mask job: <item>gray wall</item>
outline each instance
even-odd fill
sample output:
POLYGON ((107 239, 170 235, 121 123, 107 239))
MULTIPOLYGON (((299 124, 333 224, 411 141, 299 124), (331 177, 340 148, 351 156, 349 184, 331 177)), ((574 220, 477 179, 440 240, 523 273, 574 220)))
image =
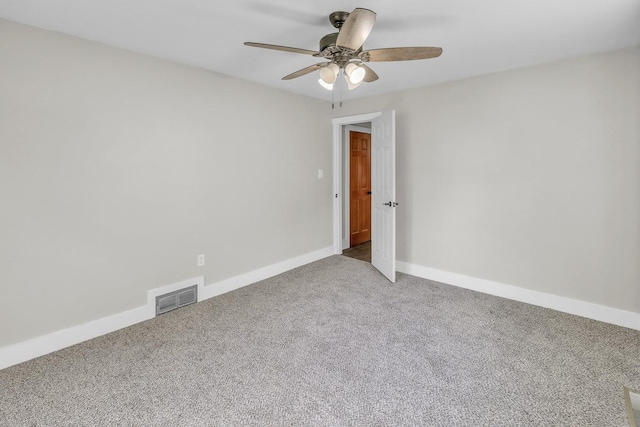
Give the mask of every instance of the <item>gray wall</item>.
POLYGON ((146 304, 146 290, 204 274, 208 284, 332 245, 331 121, 328 104, 324 102, 286 93, 198 69, 130 53, 83 40, 0 20, 0 265, 0 347, 146 304), (206 267, 196 268, 196 255, 206 253, 206 267), (325 179, 317 179, 317 168, 325 169, 325 179))
POLYGON ((0 347, 144 305, 147 290, 203 274, 211 283, 332 245, 331 114, 342 116, 396 108, 398 125, 398 260, 615 307, 640 313, 640 48, 496 74, 345 103, 345 108, 331 112, 328 104, 197 69, 118 50, 83 40, 0 20, 0 298, 0 347), (206 268, 194 267, 198 253, 207 254, 206 268), (325 169, 325 179, 317 180, 317 168, 325 169))
POLYGON ((640 49, 636 48, 540 66, 493 74, 419 89, 347 102, 335 115, 342 116, 391 109, 397 110, 398 230, 397 259, 406 262, 550 293, 640 313, 640 49))

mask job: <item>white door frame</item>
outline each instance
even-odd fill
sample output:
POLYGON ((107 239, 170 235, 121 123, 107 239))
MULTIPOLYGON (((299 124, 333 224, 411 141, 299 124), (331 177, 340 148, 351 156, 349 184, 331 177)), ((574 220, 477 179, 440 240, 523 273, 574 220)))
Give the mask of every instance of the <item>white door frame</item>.
POLYGON ((334 159, 333 164, 334 202, 333 227, 333 232, 334 236, 333 241, 334 251, 337 255, 342 253, 342 214, 345 197, 344 193, 343 176, 343 163, 344 159, 343 146, 343 126, 370 121, 382 115, 382 111, 364 114, 335 118, 332 120, 333 126, 333 155, 334 159))

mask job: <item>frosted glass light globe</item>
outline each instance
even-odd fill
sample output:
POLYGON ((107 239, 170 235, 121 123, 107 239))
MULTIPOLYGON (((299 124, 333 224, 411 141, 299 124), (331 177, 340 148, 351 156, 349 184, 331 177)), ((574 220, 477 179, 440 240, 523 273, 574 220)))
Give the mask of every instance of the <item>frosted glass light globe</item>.
POLYGON ((325 84, 332 85, 336 80, 339 69, 338 64, 332 63, 327 66, 320 69, 320 77, 325 84))
POLYGON ((349 77, 349 81, 353 84, 358 84, 362 82, 366 74, 366 70, 362 67, 356 65, 352 63, 347 65, 345 70, 349 77))
POLYGON ((332 89, 333 91, 333 84, 328 84, 323 81, 321 77, 320 79, 318 79, 319 84, 324 88, 331 91, 332 89))
POLYGON ((362 81, 356 84, 354 84, 350 81, 349 76, 345 75, 344 77, 347 84, 348 90, 352 90, 357 88, 358 87, 362 84, 362 81))

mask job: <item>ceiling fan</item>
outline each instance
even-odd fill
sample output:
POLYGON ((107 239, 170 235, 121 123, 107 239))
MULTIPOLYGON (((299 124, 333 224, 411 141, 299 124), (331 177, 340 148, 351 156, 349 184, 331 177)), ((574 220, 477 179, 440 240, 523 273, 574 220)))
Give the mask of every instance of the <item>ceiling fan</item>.
POLYGON ((319 83, 328 90, 333 89, 333 85, 340 75, 344 76, 349 90, 354 89, 364 82, 374 82, 380 77, 365 63, 372 62, 381 62, 415 60, 439 57, 442 53, 442 47, 400 47, 363 50, 363 44, 372 30, 376 19, 376 13, 368 9, 362 8, 356 8, 351 13, 339 11, 330 14, 329 21, 339 31, 320 38, 319 51, 261 43, 245 42, 245 45, 255 47, 309 55, 327 60, 302 69, 283 77, 282 80, 290 80, 310 73, 319 69, 320 76, 319 83))

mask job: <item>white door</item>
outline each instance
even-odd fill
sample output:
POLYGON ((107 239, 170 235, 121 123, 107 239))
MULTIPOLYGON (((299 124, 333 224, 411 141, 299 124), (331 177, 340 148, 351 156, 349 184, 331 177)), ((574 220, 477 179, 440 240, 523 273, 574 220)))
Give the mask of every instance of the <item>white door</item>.
POLYGON ((396 216, 395 211, 396 207, 395 156, 395 111, 391 110, 372 120, 371 166, 372 180, 372 225, 371 229, 372 251, 372 264, 392 282, 395 282, 396 262, 395 256, 396 246, 395 238, 396 232, 396 216))

